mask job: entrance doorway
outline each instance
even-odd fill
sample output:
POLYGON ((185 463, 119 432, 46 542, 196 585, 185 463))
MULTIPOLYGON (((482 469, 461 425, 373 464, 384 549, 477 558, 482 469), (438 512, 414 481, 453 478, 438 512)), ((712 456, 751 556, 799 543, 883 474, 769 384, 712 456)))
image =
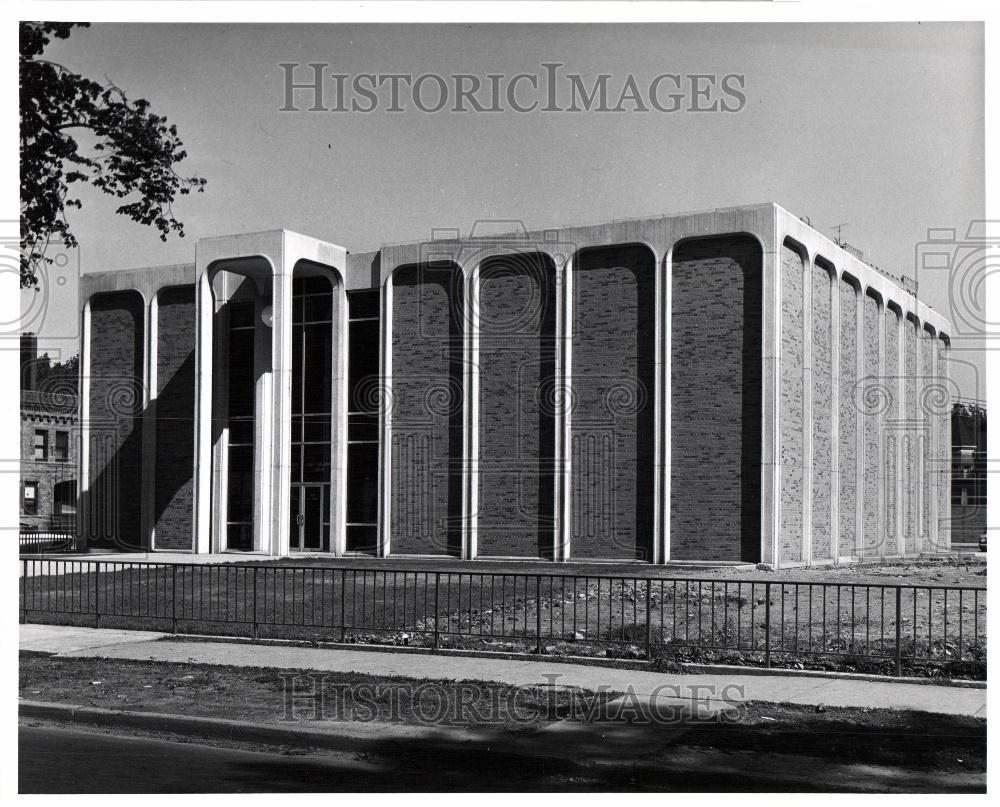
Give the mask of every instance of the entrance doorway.
POLYGON ((291 509, 290 541, 292 551, 305 552, 329 552, 330 528, 330 486, 325 484, 300 484, 291 486, 291 509))

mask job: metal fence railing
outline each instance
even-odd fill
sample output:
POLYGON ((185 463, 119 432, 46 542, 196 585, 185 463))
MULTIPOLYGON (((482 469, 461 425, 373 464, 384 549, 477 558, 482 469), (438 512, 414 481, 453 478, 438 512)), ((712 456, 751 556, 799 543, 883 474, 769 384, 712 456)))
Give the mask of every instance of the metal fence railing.
POLYGON ((76 552, 78 547, 78 540, 74 529, 67 531, 20 531, 19 536, 19 554, 33 554, 67 552, 76 552))
POLYGON ((973 587, 668 578, 589 574, 441 571, 296 565, 200 564, 21 558, 20 604, 22 620, 170 630, 197 633, 517 652, 785 666, 803 664, 894 674, 919 673, 922 668, 975 676, 986 675, 986 589, 973 587))

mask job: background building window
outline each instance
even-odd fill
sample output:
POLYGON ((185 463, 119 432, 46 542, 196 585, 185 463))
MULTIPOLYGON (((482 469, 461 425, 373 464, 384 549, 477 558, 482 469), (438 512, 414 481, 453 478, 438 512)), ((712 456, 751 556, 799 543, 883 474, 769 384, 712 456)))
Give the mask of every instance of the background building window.
POLYGON ((34 434, 34 459, 38 461, 46 461, 48 458, 48 434, 47 430, 36 430, 34 434))
POLYGON ((55 442, 55 459, 59 462, 69 462, 69 433, 65 431, 57 431, 55 442))
POLYGON ((38 511, 38 483, 33 481, 26 481, 23 485, 22 510, 25 515, 37 515, 38 511))

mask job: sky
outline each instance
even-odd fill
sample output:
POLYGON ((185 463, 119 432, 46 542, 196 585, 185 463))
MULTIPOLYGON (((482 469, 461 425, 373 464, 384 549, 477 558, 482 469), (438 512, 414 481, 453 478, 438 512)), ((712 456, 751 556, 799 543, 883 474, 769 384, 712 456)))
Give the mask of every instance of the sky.
MULTIPOLYGON (((531 229, 774 201, 833 238, 840 223, 843 238, 863 250, 866 259, 898 275, 917 276, 921 299, 956 321, 970 318, 955 294, 955 275, 943 270, 918 270, 916 256, 929 228, 954 228, 962 239, 971 221, 984 218, 984 49, 981 23, 884 24, 402 25, 95 25, 51 46, 45 56, 98 81, 106 77, 176 124, 189 156, 177 171, 209 180, 204 194, 183 197, 173 206, 188 235, 162 243, 155 232, 114 214, 115 201, 88 190, 69 220, 81 248, 52 269, 41 293, 21 292, 26 324, 39 331, 40 350, 64 357, 77 352, 77 274, 193 261, 195 241, 205 236, 286 228, 341 245, 354 252, 377 249, 381 244, 421 240, 442 227, 468 233, 477 221, 522 221, 531 229), (296 95, 301 112, 282 111, 285 78, 281 63, 327 62, 336 73, 476 74, 543 74, 543 64, 557 62, 592 84, 597 74, 610 74, 614 98, 630 74, 641 88, 662 73, 742 74, 745 103, 739 112, 438 112, 389 112, 386 93, 374 112, 309 112, 309 93, 296 95)), ((955 329, 953 376, 963 397, 984 398, 982 342, 955 329)))

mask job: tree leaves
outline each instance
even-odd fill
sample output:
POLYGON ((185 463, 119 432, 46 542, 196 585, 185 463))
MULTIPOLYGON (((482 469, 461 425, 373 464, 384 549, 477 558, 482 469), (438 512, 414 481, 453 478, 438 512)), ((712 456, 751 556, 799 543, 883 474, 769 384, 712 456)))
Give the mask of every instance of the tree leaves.
POLYGON ((129 100, 123 90, 109 81, 103 85, 40 57, 53 38, 68 39, 74 27, 86 27, 87 23, 20 22, 21 276, 21 287, 37 286, 39 267, 53 261, 45 255, 48 245, 55 241, 70 249, 78 245, 66 217, 66 210, 83 206, 70 190, 74 184, 88 183, 122 202, 115 211, 139 223, 156 228, 164 241, 171 232, 184 236, 183 223, 173 215, 172 204, 177 197, 205 189, 205 178, 180 176, 173 167, 187 156, 175 126, 151 111, 146 99, 129 100), (70 132, 75 129, 88 131, 95 142, 86 153, 70 132))

